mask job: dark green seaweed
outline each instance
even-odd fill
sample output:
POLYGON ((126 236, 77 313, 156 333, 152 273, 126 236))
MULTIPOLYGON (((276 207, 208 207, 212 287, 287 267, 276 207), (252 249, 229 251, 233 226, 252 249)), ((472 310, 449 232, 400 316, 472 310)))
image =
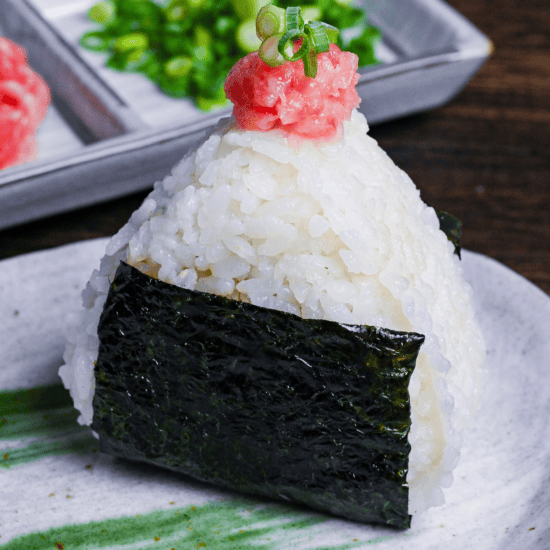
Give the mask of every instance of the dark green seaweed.
POLYGON ((402 528, 409 527, 407 474, 409 452, 410 406, 408 385, 424 336, 367 326, 347 325, 321 320, 305 320, 298 316, 200 292, 186 290, 150 277, 121 262, 112 285, 98 327, 100 343, 95 372, 96 383, 93 428, 100 436, 100 450, 113 455, 159 465, 210 483, 250 493, 296 502, 357 521, 386 524, 402 528))
POLYGON ((455 248, 454 252, 458 255, 459 259, 461 258, 460 252, 461 248, 460 244, 462 232, 462 222, 454 216, 444 211, 436 210, 435 211, 440 223, 440 229, 444 232, 447 237, 453 244, 455 248))

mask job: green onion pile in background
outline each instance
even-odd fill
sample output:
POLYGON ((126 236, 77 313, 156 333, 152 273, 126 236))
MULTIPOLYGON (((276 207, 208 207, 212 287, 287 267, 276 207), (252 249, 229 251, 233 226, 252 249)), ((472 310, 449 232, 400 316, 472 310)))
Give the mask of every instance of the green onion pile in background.
MULTIPOLYGON (((88 18, 100 26, 81 37, 80 43, 85 49, 107 53, 106 66, 119 71, 140 72, 156 83, 165 94, 175 98, 190 97, 199 109, 206 111, 227 105, 224 89, 225 78, 231 68, 242 56, 258 49, 262 41, 256 36, 256 15, 260 8, 267 4, 268 0, 169 0, 162 2, 150 0, 102 0, 89 9, 88 18)), ((369 25, 364 11, 352 6, 348 0, 307 0, 301 4, 303 18, 307 20, 320 20, 339 28, 338 46, 358 54, 360 67, 379 63, 375 56, 374 47, 380 37, 380 30, 369 25)), ((294 5, 293 0, 275 0, 274 4, 283 8, 294 5)))

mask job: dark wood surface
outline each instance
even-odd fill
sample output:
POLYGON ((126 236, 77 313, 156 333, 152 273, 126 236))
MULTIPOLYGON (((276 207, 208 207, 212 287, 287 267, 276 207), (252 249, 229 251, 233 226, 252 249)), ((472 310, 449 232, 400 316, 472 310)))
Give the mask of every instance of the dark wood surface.
MULTIPOLYGON (((427 113, 373 127, 371 133, 399 166, 409 174, 420 189, 425 201, 460 218, 464 222, 463 247, 488 255, 516 271, 550 294, 550 1, 542 0, 451 0, 450 4, 460 11, 493 41, 495 50, 488 62, 459 95, 447 105, 427 113)), ((90 238, 112 235, 124 224, 146 195, 142 193, 119 200, 46 219, 0 232, 0 259, 90 238)))

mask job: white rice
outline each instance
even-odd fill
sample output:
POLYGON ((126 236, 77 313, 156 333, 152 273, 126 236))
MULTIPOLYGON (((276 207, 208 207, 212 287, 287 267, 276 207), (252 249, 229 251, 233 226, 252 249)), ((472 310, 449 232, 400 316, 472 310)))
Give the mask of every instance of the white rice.
POLYGON ((110 241, 99 269, 94 272, 83 294, 83 310, 71 320, 69 342, 59 374, 81 413, 80 424, 92 424, 92 400, 95 384, 93 369, 98 349, 97 326, 110 283, 121 259, 150 275, 179 286, 213 293, 302 316, 346 323, 375 325, 402 331, 413 331, 426 335, 409 388, 412 412, 410 468, 407 479, 410 490, 409 512, 413 514, 444 503, 442 488, 451 486, 463 436, 480 400, 481 370, 485 349, 480 329, 475 320, 470 287, 463 281, 461 265, 452 245, 440 230, 436 212, 421 201, 418 189, 369 136, 365 118, 355 110, 350 121, 344 123, 344 137, 338 143, 289 145, 281 133, 237 130, 233 119, 224 119, 199 149, 185 157, 153 191, 122 229, 110 241))

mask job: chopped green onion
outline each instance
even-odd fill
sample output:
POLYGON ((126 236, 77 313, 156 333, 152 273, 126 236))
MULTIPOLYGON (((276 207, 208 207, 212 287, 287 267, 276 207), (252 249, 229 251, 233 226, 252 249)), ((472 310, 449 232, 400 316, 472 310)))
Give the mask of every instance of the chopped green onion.
POLYGON ((115 7, 111 1, 107 0, 102 0, 91 7, 88 13, 88 19, 97 23, 104 24, 109 23, 113 18, 115 14, 115 7))
POLYGON ((317 73, 318 68, 317 57, 317 53, 314 48, 310 48, 306 53, 303 58, 304 64, 304 75, 312 78, 315 78, 317 73))
POLYGON ((266 38, 262 43, 258 51, 259 57, 268 65, 272 67, 278 66, 284 63, 285 60, 278 50, 278 46, 279 40, 283 37, 283 33, 278 33, 266 38))
POLYGON ((209 46, 212 42, 212 38, 210 33, 204 27, 199 25, 195 27, 194 31, 195 41, 196 46, 209 46))
MULTIPOLYGON (((205 1, 206 0, 187 0, 187 4, 193 9, 199 9, 205 1)), ((178 3, 186 4, 185 3, 180 0, 179 1, 177 0, 177 4, 178 3)))
POLYGON ((80 44, 85 48, 94 51, 102 51, 107 50, 109 46, 111 41, 105 37, 105 34, 101 31, 92 31, 88 32, 81 36, 80 40, 80 44))
POLYGON ((301 15, 301 11, 300 7, 296 6, 291 6, 286 9, 286 30, 288 31, 299 30, 303 29, 304 23, 303 19, 301 15))
POLYGON ((305 31, 308 35, 310 42, 313 46, 316 54, 324 52, 328 52, 330 48, 329 40, 325 29, 320 22, 314 21, 305 26, 305 31))
POLYGON ((278 6, 268 5, 268 0, 92 0, 87 17, 101 27, 81 36, 80 43, 85 49, 106 53, 106 66, 119 71, 132 71, 139 72, 154 82, 168 95, 174 97, 192 96, 199 108, 224 102, 223 83, 229 69, 241 56, 259 46, 259 56, 272 66, 284 63, 286 59, 303 59, 305 75, 314 76, 316 62, 312 55, 327 47, 319 42, 324 39, 308 29, 314 21, 323 19, 340 27, 345 38, 343 42, 335 27, 323 23, 329 41, 358 54, 360 66, 377 63, 373 47, 380 37, 374 28, 357 35, 366 25, 365 12, 348 4, 348 0, 309 0, 300 8, 295 6, 289 10, 289 24, 285 23, 286 9, 296 0, 273 0, 278 6), (261 17, 254 22, 253 32, 261 38, 257 40, 239 25, 257 16, 261 17), (279 54, 279 42, 286 32, 293 29, 298 32, 280 45, 287 57, 279 54), (294 53, 298 39, 305 41, 299 52, 294 53), (193 65, 190 70, 186 59, 190 59, 193 65), (234 39, 240 31, 239 43, 234 39), (356 33, 343 32, 352 28, 356 33))
POLYGON ((323 22, 321 22, 321 24, 325 29, 329 42, 332 43, 336 44, 339 32, 338 28, 323 22))
POLYGON ((198 46, 193 49, 193 55, 196 60, 206 63, 210 61, 212 56, 210 51, 208 47, 206 46, 198 46))
POLYGON ((193 67, 193 63, 192 59, 186 56, 178 56, 170 59, 164 66, 164 71, 166 75, 171 76, 178 76, 178 77, 187 75, 193 67))
POLYGON ((310 46, 309 41, 304 32, 298 29, 288 30, 279 41, 278 45, 278 49, 282 56, 288 61, 296 61, 302 58, 308 50, 310 46), (294 53, 294 48, 293 43, 302 38, 302 44, 298 52, 294 53))
POLYGON ((151 61, 152 55, 149 51, 140 49, 131 50, 127 53, 126 62, 126 66, 124 67, 124 71, 133 71, 137 70, 145 64, 151 61))
POLYGON ((231 18, 227 17, 219 17, 216 21, 214 30, 221 35, 223 35, 232 28, 233 24, 233 22, 231 18))
POLYGON ((256 33, 259 38, 263 40, 272 35, 283 32, 285 28, 285 10, 272 5, 269 5, 264 7, 260 10, 256 19, 256 33))
POLYGON ((170 7, 166 9, 166 17, 168 21, 179 21, 183 19, 185 15, 185 10, 183 5, 178 4, 170 7))
MULTIPOLYGON (((300 7, 292 6, 286 8, 285 15, 286 20, 285 31, 278 41, 277 48, 280 55, 284 60, 291 61, 304 60, 304 72, 306 76, 315 78, 318 68, 317 58, 318 54, 330 51, 330 42, 336 40, 338 30, 332 26, 324 24, 318 21, 304 22, 300 7), (298 51, 294 53, 295 45, 299 40, 303 40, 298 51)), ((273 41, 266 37, 260 49, 260 56, 264 61, 272 66, 279 64, 280 60, 273 52, 273 41)), ((269 11, 265 10, 258 15, 257 22, 258 35, 263 37, 270 29, 266 15, 269 11)))
POLYGON ((131 33, 117 38, 114 44, 115 50, 121 52, 128 51, 134 49, 144 49, 148 47, 149 41, 148 37, 145 33, 137 32, 135 33, 131 33))

